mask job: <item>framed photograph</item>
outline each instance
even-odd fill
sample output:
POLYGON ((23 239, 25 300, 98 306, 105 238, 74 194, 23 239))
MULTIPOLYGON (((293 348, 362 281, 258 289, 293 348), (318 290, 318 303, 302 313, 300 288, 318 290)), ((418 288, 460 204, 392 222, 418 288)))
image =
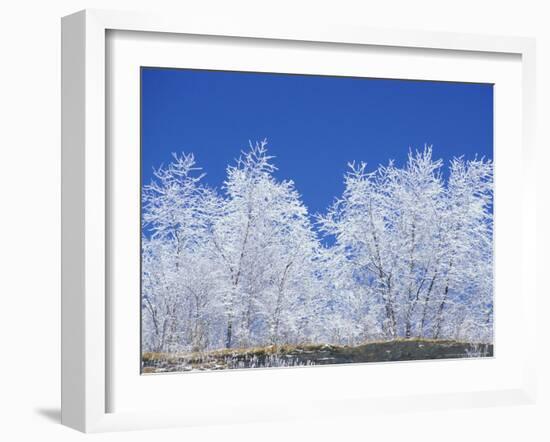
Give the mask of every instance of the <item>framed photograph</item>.
POLYGON ((296 367, 335 364, 493 356, 493 84, 293 74, 141 67, 141 301, 141 374, 252 368, 296 367), (270 131, 277 147, 255 132, 256 141, 239 142, 242 132, 270 131), (421 143, 430 132, 442 147, 421 143), (177 144, 190 146, 187 151, 171 152, 177 144))
POLYGON ((235 22, 225 23, 103 11, 85 11, 63 18, 62 352, 62 422, 85 432, 345 415, 419 408, 449 408, 527 403, 534 400, 533 346, 535 297, 534 178, 529 172, 534 160, 534 43, 532 39, 346 28, 337 26, 278 27, 235 22))

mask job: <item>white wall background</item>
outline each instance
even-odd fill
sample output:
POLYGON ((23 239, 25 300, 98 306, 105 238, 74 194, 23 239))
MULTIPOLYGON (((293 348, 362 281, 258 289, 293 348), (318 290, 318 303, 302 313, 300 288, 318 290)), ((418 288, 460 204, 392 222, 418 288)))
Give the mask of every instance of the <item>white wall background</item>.
MULTIPOLYGON (((59 425, 60 311, 60 17, 86 7, 131 10, 163 10, 179 14, 245 15, 252 20, 277 22, 291 16, 293 20, 358 24, 375 27, 416 29, 532 36, 537 37, 538 49, 539 203, 548 203, 548 144, 544 133, 550 120, 550 14, 544 1, 526 0, 513 2, 472 0, 449 2, 434 0, 396 1, 340 0, 331 2, 288 0, 254 1, 170 0, 56 0, 52 1, 12 0, 0 5, 0 252, 0 438, 7 441, 30 440, 83 440, 86 436, 59 425)), ((497 440, 550 441, 550 430, 546 422, 550 416, 550 368, 548 328, 543 322, 550 305, 541 284, 540 293, 540 400, 536 406, 372 416, 361 420, 355 418, 320 422, 303 422, 125 433, 88 436, 103 441, 163 439, 233 441, 263 440, 366 440, 371 439, 420 441, 497 440)), ((548 238, 545 227, 550 224, 547 210, 539 211, 539 275, 544 275, 548 238)))

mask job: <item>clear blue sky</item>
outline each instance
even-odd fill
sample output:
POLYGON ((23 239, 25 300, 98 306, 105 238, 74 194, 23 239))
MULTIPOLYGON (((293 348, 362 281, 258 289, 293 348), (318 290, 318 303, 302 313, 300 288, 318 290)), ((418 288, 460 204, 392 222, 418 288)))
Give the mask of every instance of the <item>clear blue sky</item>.
POLYGON ((153 168, 169 162, 172 152, 194 153, 198 163, 206 174, 205 181, 213 187, 220 188, 225 177, 225 169, 248 145, 248 140, 268 139, 269 152, 276 157, 277 177, 293 179, 311 213, 323 212, 343 190, 342 178, 349 161, 367 161, 369 171, 393 158, 399 165, 404 163, 409 147, 421 148, 426 144, 433 144, 434 156, 445 160, 461 155, 471 159, 476 155, 493 158, 493 86, 486 84, 476 84, 336 77, 152 68, 142 68, 142 179, 145 184, 151 181, 153 168))

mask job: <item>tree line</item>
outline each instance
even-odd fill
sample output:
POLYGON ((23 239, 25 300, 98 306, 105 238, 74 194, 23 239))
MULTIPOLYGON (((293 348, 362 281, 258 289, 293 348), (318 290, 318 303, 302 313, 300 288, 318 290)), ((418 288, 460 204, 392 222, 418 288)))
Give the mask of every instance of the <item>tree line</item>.
POLYGON ((407 162, 401 169, 392 162, 368 172, 366 163, 350 163, 344 178, 344 192, 324 214, 309 214, 292 180, 277 180, 274 175, 276 168, 264 142, 251 145, 228 170, 221 190, 207 186, 192 154, 174 155, 171 163, 154 171, 154 179, 142 188, 142 342, 144 351, 169 352, 286 344, 325 343, 353 345, 367 341, 414 337, 455 339, 471 342, 492 342, 493 307, 492 246, 493 165, 491 160, 455 158, 445 168, 442 161, 433 159, 431 147, 409 153, 407 162))

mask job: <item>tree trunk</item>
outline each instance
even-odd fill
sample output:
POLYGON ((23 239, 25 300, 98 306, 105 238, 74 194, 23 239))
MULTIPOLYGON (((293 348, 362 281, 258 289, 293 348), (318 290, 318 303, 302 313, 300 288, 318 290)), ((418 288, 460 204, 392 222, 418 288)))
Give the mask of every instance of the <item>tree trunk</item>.
POLYGON ((231 348, 232 342, 232 320, 228 321, 228 322, 226 334, 226 340, 225 345, 227 349, 231 348))
POLYGON ((428 304, 430 299, 431 293, 433 289, 435 281, 437 277, 437 271, 436 271, 433 276, 429 287, 425 297, 423 306, 423 310, 420 327, 420 337, 424 337, 424 332, 425 324, 427 317, 428 304))
POLYGON ((443 311, 445 306, 449 288, 447 284, 444 291, 444 295, 439 307, 436 322, 434 334, 434 339, 438 339, 441 331, 441 327, 443 318, 442 319, 443 311))

